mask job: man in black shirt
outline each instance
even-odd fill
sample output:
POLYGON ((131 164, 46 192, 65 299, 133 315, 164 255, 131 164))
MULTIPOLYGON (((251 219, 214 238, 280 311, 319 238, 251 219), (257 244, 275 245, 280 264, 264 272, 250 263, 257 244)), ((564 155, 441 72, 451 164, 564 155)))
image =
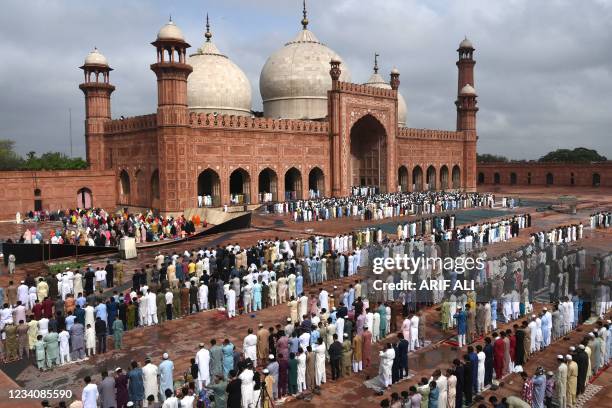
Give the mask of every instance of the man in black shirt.
POLYGON ((330 359, 332 375, 332 380, 336 380, 336 379, 340 378, 341 374, 340 368, 340 364, 342 356, 342 344, 338 340, 337 334, 333 334, 333 343, 330 345, 328 350, 330 359))
POLYGON ((106 353, 106 345, 107 327, 106 322, 99 317, 97 317, 95 323, 95 330, 97 341, 97 353, 106 353))
POLYGON ((237 378, 237 374, 236 370, 230 370, 229 375, 230 381, 227 386, 226 393, 227 391, 227 408, 241 408, 242 401, 241 390, 241 379, 237 378))

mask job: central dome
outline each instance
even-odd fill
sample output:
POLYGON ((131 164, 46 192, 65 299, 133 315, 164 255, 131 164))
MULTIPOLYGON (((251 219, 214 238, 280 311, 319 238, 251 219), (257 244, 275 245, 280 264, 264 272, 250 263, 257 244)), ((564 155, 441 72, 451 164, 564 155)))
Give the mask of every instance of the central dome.
POLYGON ((251 116, 251 85, 244 72, 225 55, 221 53, 211 40, 212 36, 207 21, 206 41, 197 51, 189 57, 188 64, 192 66, 193 71, 188 78, 187 88, 188 108, 193 112, 212 113, 245 116, 251 116))
MULTIPOLYGON (((263 100, 264 116, 275 118, 302 119, 317 119, 324 118, 328 115, 327 96, 327 91, 331 89, 332 82, 329 72, 331 59, 343 60, 335 52, 320 42, 312 32, 306 28, 308 22, 306 18, 302 21, 304 27, 294 40, 290 41, 282 48, 269 57, 262 69, 259 82, 261 95, 263 100)), ((342 63, 340 81, 350 82, 350 74, 347 66, 342 63)))

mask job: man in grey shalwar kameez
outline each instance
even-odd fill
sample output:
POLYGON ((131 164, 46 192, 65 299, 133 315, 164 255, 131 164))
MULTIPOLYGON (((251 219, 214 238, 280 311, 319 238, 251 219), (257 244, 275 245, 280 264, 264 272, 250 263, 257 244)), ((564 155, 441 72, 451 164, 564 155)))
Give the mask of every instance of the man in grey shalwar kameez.
POLYGON ((80 360, 85 358, 84 333, 84 325, 78 322, 75 322, 70 329, 70 336, 72 355, 73 360, 80 360))

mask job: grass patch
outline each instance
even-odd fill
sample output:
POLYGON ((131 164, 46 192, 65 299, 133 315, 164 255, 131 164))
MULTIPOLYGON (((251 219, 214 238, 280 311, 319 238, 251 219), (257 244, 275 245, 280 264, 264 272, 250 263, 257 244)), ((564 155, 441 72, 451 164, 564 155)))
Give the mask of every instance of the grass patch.
POLYGON ((52 274, 56 274, 63 271, 67 268, 74 271, 74 270, 79 269, 86 265, 86 262, 80 261, 64 261, 66 262, 51 263, 47 264, 48 269, 52 274))

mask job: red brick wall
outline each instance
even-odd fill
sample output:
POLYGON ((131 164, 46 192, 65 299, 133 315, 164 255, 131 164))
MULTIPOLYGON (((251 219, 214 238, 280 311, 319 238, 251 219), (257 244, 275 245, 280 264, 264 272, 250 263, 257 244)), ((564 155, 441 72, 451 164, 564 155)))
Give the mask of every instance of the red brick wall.
POLYGON ((522 186, 529 185, 537 185, 544 186, 552 182, 552 186, 580 186, 589 187, 593 186, 594 175, 598 174, 600 181, 599 185, 605 187, 612 187, 612 161, 586 164, 562 163, 540 163, 536 162, 516 163, 489 163, 477 165, 477 176, 478 184, 492 184, 510 185, 514 184, 522 186), (516 176, 516 183, 512 179, 513 172, 516 176), (496 173, 500 181, 496 182, 496 173), (482 181, 484 176, 484 183, 482 181))
POLYGON ((82 188, 87 188, 92 191, 93 206, 114 209, 116 201, 115 177, 113 171, 95 172, 88 170, 75 170, 73 171, 4 171, 0 173, 0 220, 14 220, 16 212, 23 214, 34 209, 36 199, 42 200, 42 209, 47 210, 73 208, 77 207, 77 192, 82 188), (36 189, 40 190, 40 197, 35 197, 36 189))

